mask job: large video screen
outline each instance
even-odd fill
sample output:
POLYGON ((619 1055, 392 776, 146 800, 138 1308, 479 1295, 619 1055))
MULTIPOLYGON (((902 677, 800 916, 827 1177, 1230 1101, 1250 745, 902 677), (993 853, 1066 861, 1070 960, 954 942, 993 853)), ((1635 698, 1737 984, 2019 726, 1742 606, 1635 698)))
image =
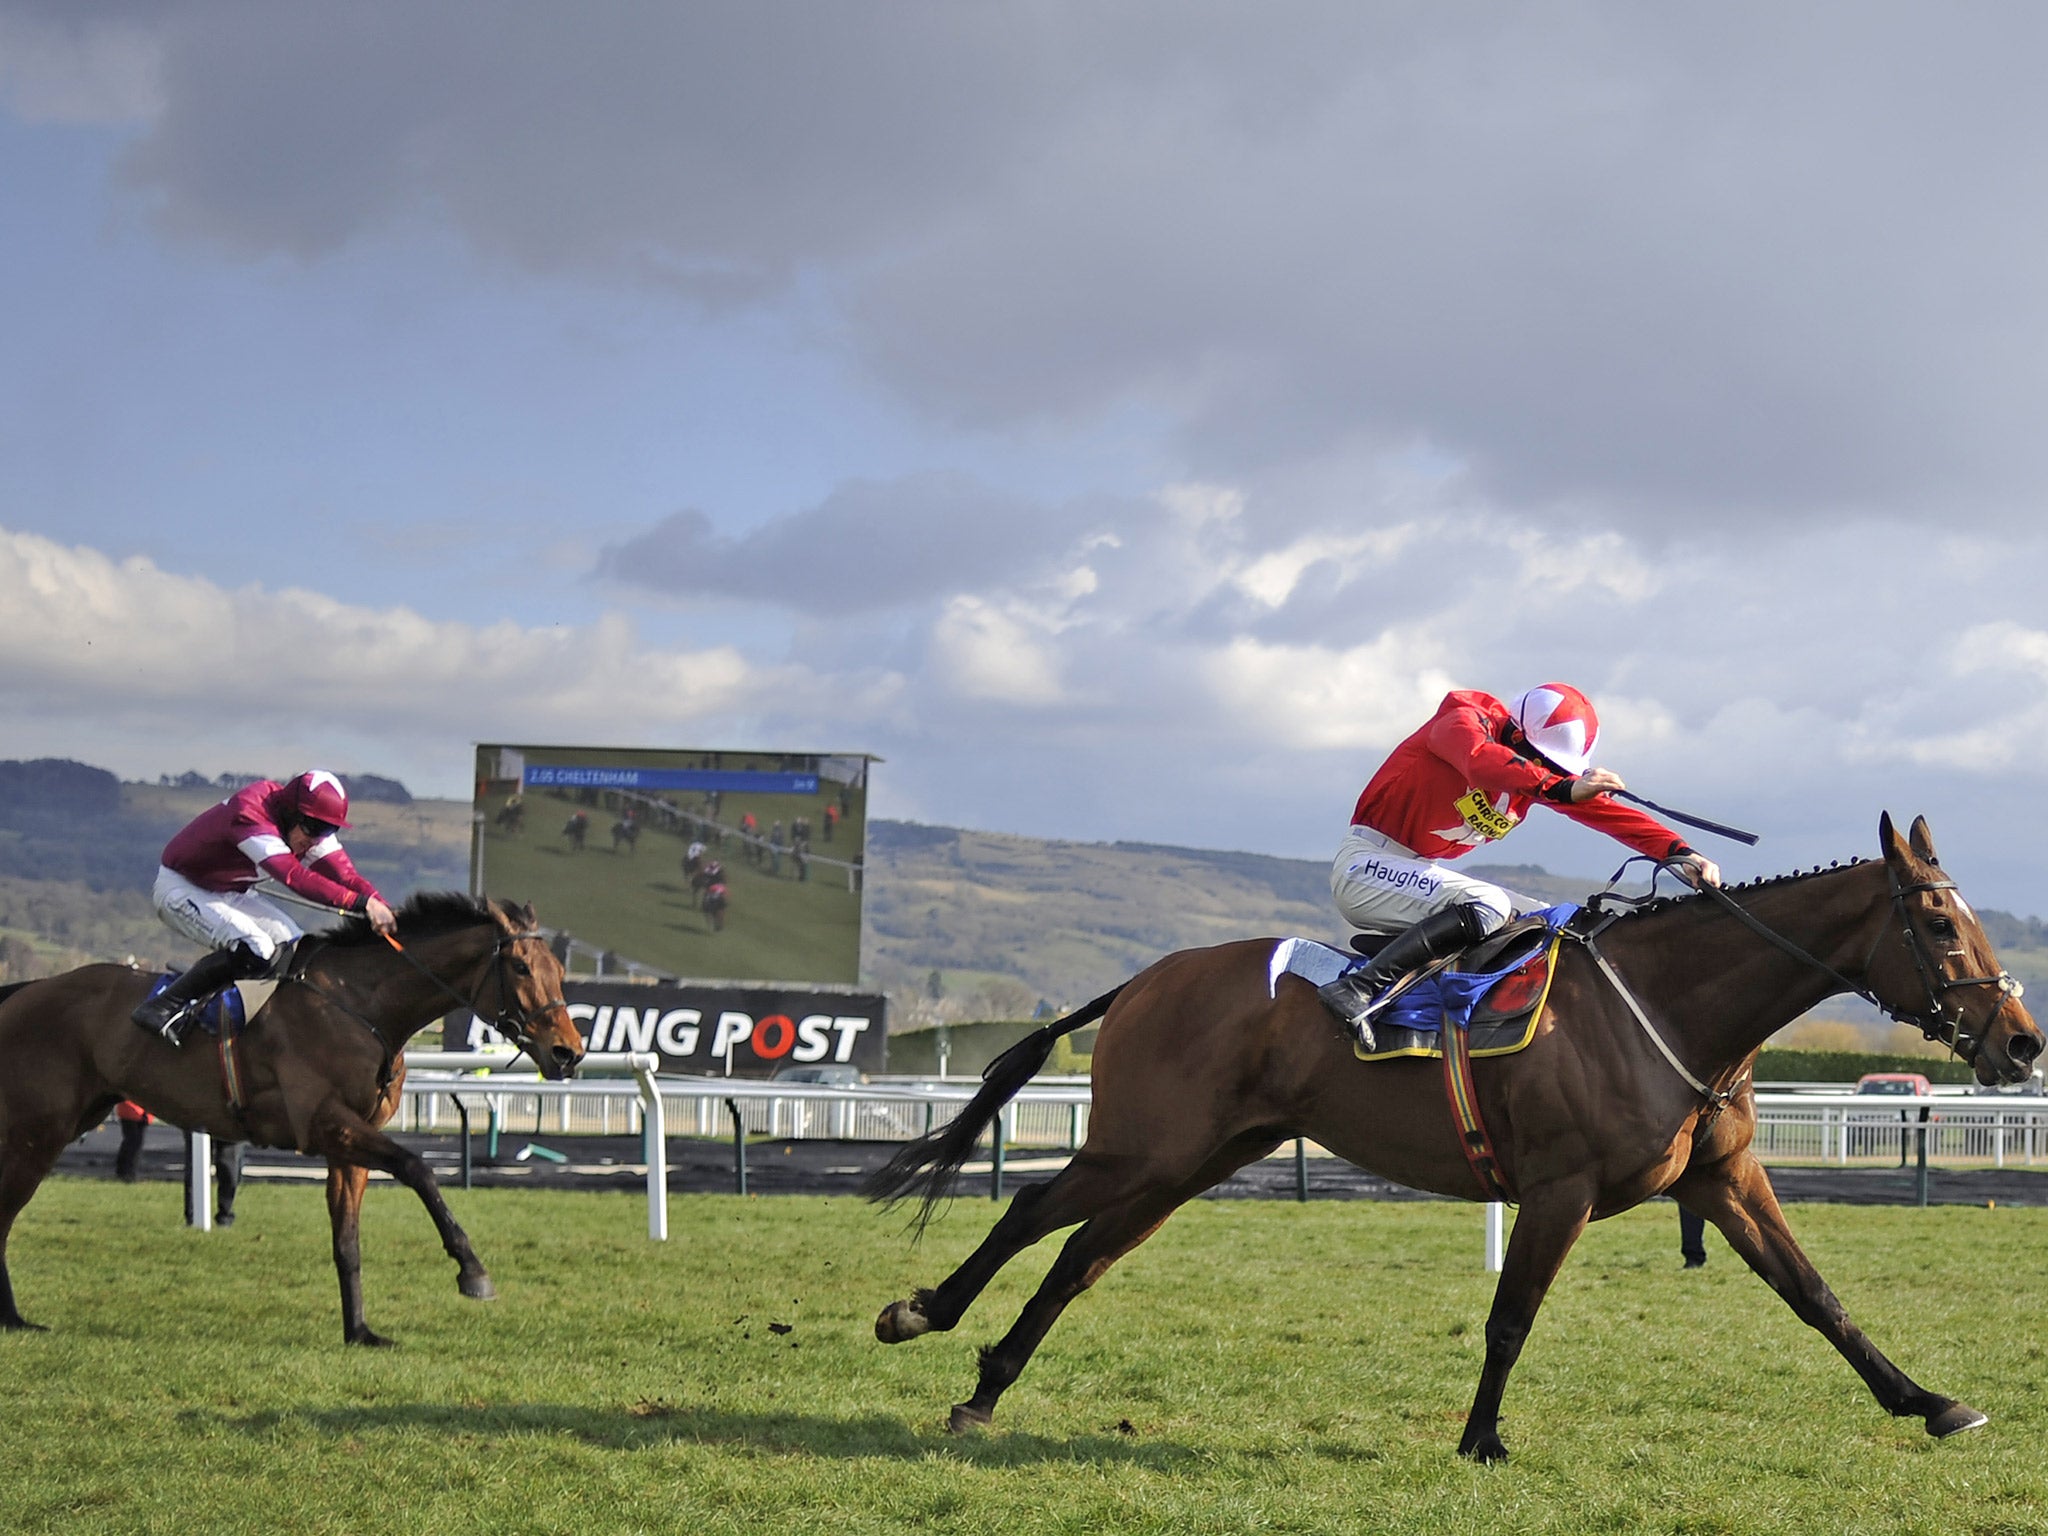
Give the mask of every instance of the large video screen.
POLYGON ((533 903, 544 926, 561 934, 572 971, 663 978, 854 984, 859 979, 864 840, 870 758, 864 755, 624 749, 487 744, 477 748, 472 892, 533 903))

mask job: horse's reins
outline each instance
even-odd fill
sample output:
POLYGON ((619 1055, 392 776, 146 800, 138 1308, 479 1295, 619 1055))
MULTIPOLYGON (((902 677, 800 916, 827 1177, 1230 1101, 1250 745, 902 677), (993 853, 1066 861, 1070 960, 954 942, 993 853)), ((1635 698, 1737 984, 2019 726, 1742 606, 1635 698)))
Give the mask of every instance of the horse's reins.
POLYGON ((1747 926, 1785 952, 1820 971, 1894 1020, 1918 1028, 1926 1039, 1941 1041, 1965 1061, 1972 1061, 2007 1003, 2024 994, 2023 984, 2002 968, 1996 975, 1943 977, 1905 911, 1905 898, 1921 892, 1958 889, 1952 880, 1940 879, 1901 883, 1895 870, 1886 869, 1894 914, 1929 1000, 1925 1012, 1896 1007, 1881 999, 1867 984, 1870 968, 1893 924, 1880 928, 1858 970, 1865 980, 1857 982, 1767 926, 1718 887, 1703 888, 1747 926), (1982 985, 1997 986, 2000 1000, 1974 1035, 1964 1030, 1960 1010, 1953 1019, 1945 1017, 1943 997, 1954 989, 1982 985))
MULTIPOLYGON (((524 1048, 531 1046, 538 1019, 516 1001, 515 993, 506 983, 505 966, 508 949, 521 940, 545 938, 537 929, 501 934, 494 951, 494 969, 498 987, 499 1009, 490 1026, 524 1048)), ((437 974, 412 956, 393 934, 382 934, 385 940, 396 953, 447 996, 474 1014, 482 1016, 478 1004, 485 981, 480 976, 471 996, 466 998, 437 974)), ((564 999, 558 998, 542 1004, 538 1012, 543 1016, 558 1009, 566 1012, 568 1005, 564 999)))
MULTIPOLYGON (((522 940, 545 938, 538 930, 500 934, 494 953, 500 1008, 489 1024, 524 1049, 531 1047, 536 1019, 522 1007, 507 1002, 515 995, 504 979, 505 956, 511 945, 522 940)), ((388 1082, 394 1053, 375 1021, 303 973, 286 978, 312 991, 325 1002, 360 1022, 384 1046, 385 1062, 380 1074, 380 1084, 388 1082)), ((412 956, 395 935, 379 934, 396 953, 452 1001, 481 1017, 478 1004, 485 981, 480 977, 471 995, 466 997, 435 972, 412 956)), ((566 1000, 557 998, 540 1006, 540 1015, 567 1008, 566 1000)))
MULTIPOLYGON (((1964 1061, 1973 1061, 2007 1003, 2024 994, 2023 985, 2006 970, 1994 976, 1943 977, 1905 912, 1905 898, 1928 890, 1956 890, 1955 882, 1943 879, 1901 884, 1895 870, 1887 869, 1890 899, 1897 922, 1928 995, 1928 1012, 1920 1013, 1887 1003, 1866 984, 1870 967, 1893 925, 1888 923, 1879 930, 1859 970, 1866 980, 1860 983, 1762 922, 1719 886, 1698 886, 1697 893, 1709 895, 1750 929, 1787 954, 1833 978, 1842 990, 1859 996, 1897 1022, 1919 1028, 1926 1039, 1942 1041, 1964 1061), (1954 1019, 1944 1018, 1943 995, 1956 988, 1989 984, 1999 988, 2001 998, 1975 1035, 1965 1031, 1960 1011, 1954 1019)), ((1621 915, 1609 912, 1591 932, 1573 935, 1584 947, 1668 1064, 1708 1102, 1716 1116, 1731 1103, 1744 1084, 1740 1078, 1724 1090, 1713 1090, 1690 1071, 1670 1047, 1628 987, 1597 948, 1594 938, 1621 915)), ((1649 898, 1610 898, 1638 906, 1649 898)), ((1675 862, 1658 860, 1658 868, 1676 871, 1675 862)), ((1610 892, 1594 897, 1594 908, 1610 892)))

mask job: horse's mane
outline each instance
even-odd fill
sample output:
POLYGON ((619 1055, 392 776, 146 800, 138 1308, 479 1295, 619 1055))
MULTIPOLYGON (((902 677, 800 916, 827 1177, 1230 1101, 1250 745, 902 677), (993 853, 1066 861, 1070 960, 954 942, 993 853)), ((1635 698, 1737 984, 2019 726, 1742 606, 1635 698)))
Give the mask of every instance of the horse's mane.
MULTIPOLYGON (((503 906, 488 899, 459 892, 416 892, 394 911, 400 932, 408 939, 423 939, 485 923, 496 923, 503 906)), ((315 936, 333 948, 368 945, 377 937, 366 916, 350 915, 315 936)))
MULTIPOLYGON (((1817 865, 1810 869, 1763 877, 1722 887, 1723 891, 1731 896, 1746 892, 1759 892, 1810 879, 1830 872, 1876 862, 1862 857, 1853 857, 1846 861, 1832 861, 1826 866, 1817 865)), ((1683 893, 1655 897, 1632 907, 1620 914, 1622 921, 1710 902, 1711 898, 1705 892, 1688 891, 1683 893)))

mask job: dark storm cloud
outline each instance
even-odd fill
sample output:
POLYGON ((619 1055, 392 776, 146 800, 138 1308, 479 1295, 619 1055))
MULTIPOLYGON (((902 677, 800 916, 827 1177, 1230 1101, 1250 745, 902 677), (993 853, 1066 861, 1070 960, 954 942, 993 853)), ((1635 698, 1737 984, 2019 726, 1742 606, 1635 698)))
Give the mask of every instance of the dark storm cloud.
POLYGON ((840 614, 924 602, 991 581, 1026 581, 1043 570, 1098 513, 1079 506, 1045 507, 1011 498, 959 476, 926 475, 888 483, 854 482, 841 487, 817 506, 769 521, 738 537, 720 534, 706 515, 692 509, 673 514, 639 535, 603 550, 596 569, 604 578, 671 596, 768 603, 810 614, 840 614))
MULTIPOLYGON (((168 226, 246 251, 316 257, 390 226, 447 218, 487 257, 539 272, 658 282, 709 304, 772 304, 804 287, 815 332, 933 419, 974 427, 1085 423, 1120 405, 1152 412, 1191 472, 1247 477, 1366 442, 1422 441, 1471 468, 1474 485, 1510 503, 1577 500, 1653 528, 1701 510, 1817 515, 1969 505, 1982 517, 2031 506, 2048 463, 2037 421, 2048 362, 2040 68, 2048 11, 2013 6, 1234 5, 711 5, 592 12, 529 4, 244 5, 196 1, 122 13, 156 37, 161 105, 132 150, 127 172, 168 226)), ((40 3, 10 10, 56 27, 73 11, 40 3)))

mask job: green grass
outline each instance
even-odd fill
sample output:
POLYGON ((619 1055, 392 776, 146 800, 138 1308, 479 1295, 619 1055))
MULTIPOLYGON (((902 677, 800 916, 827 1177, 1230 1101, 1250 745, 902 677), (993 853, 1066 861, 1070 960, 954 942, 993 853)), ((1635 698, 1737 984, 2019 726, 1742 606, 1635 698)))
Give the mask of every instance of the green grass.
POLYGON ((1051 1244, 1006 1271, 959 1332, 886 1349, 869 1332, 879 1305, 943 1274, 985 1230, 991 1207, 963 1199, 915 1250, 897 1221, 845 1200, 676 1198, 669 1245, 647 1243, 637 1200, 605 1195, 479 1190, 454 1197, 503 1293, 495 1305, 464 1302, 414 1200, 379 1188, 367 1200, 365 1272, 370 1322, 402 1340, 394 1352, 342 1348, 321 1201, 308 1189, 249 1187, 236 1229, 206 1236, 180 1230, 173 1189, 55 1179, 22 1217, 11 1254, 23 1309, 54 1332, 0 1337, 0 1529, 10 1532, 642 1532, 1845 1531, 2007 1532, 2048 1529, 2039 1483, 2043 1348, 2029 1339, 2048 1241, 2048 1210, 1798 1208, 1794 1222, 1856 1318, 1909 1372, 1990 1412, 1991 1427, 1940 1445, 1878 1410, 1848 1368, 1713 1240, 1707 1270, 1682 1274, 1668 1205, 1594 1227, 1566 1267, 1508 1391, 1508 1465, 1478 1469, 1453 1453, 1479 1365, 1490 1280, 1480 1270, 1477 1210, 1443 1205, 1197 1203, 1068 1311, 985 1435, 955 1440, 939 1424, 973 1381, 972 1345, 1004 1330, 1051 1255, 1051 1244))

